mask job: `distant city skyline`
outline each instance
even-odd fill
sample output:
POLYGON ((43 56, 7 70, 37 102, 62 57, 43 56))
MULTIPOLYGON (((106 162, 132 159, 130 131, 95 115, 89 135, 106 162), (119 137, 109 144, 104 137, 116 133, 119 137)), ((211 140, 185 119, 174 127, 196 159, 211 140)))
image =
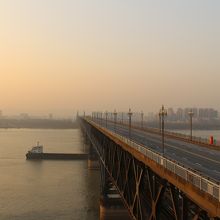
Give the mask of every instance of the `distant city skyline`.
POLYGON ((134 111, 155 112, 159 110, 162 104, 175 107, 183 106, 220 109, 219 95, 220 69, 220 1, 194 0, 174 1, 152 0, 123 0, 119 1, 85 0, 78 1, 74 0, 1 0, 0 5, 0 101, 0 110, 10 115, 26 112, 35 115, 46 115, 50 113, 61 116, 68 116, 76 114, 77 110, 89 112, 96 110, 111 110, 126 111, 130 108, 134 111))
MULTIPOLYGON (((184 120, 186 119, 189 111, 193 111, 193 117, 196 118, 202 118, 209 117, 218 118, 220 113, 220 111, 216 109, 210 108, 206 108, 196 107, 192 108, 186 107, 179 107, 175 108, 171 107, 165 107, 168 113, 167 118, 172 120, 172 117, 176 117, 181 114, 184 120)), ((43 114, 34 114, 26 112, 22 112, 13 114, 8 114, 4 112, 0 109, 0 118, 3 117, 16 117, 20 118, 37 117, 49 118, 52 119, 52 118, 67 117, 67 118, 74 117, 77 115, 84 115, 84 114, 88 115, 92 115, 92 113, 96 111, 91 111, 87 112, 83 110, 81 111, 78 110, 75 114, 75 112, 69 115, 63 115, 55 114, 52 112, 47 113, 43 114)), ((137 111, 132 111, 133 113, 133 118, 138 117, 143 113, 144 117, 150 117, 154 118, 158 114, 159 110, 154 112, 150 111, 136 110, 137 111)), ((125 114, 129 111, 119 111, 115 109, 113 110, 105 110, 105 111, 97 110, 97 112, 103 113, 103 118, 106 111, 107 112, 110 114, 114 114, 113 113, 115 110, 118 114, 119 118, 121 113, 125 114)))

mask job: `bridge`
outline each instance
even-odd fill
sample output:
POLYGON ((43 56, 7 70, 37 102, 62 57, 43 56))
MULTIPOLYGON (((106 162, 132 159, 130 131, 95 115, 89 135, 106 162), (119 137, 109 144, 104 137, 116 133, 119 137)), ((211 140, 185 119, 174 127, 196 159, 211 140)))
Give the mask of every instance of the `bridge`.
POLYGON ((128 124, 119 123, 115 120, 105 120, 101 117, 93 117, 86 116, 79 118, 81 127, 91 147, 90 154, 90 166, 93 162, 94 167, 100 166, 101 180, 101 190, 100 209, 103 219, 131 219, 140 220, 147 219, 154 220, 159 219, 166 220, 211 219, 220 220, 220 152, 217 146, 210 146, 202 141, 197 141, 186 138, 167 132, 163 134, 159 130, 143 128, 143 126, 132 126, 128 124), (161 136, 165 137, 165 141, 161 144, 161 136))

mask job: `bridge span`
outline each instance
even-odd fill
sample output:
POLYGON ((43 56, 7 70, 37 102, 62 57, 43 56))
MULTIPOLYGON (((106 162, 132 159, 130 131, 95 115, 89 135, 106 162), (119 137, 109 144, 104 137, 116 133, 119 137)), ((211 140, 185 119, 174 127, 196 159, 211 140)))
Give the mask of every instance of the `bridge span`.
POLYGON ((88 117, 80 118, 81 126, 92 146, 98 156, 100 163, 102 185, 101 190, 103 204, 107 204, 109 192, 115 189, 120 195, 122 201, 132 219, 139 220, 147 219, 178 220, 199 219, 203 220, 210 219, 220 220, 220 187, 219 183, 220 179, 220 163, 218 157, 219 152, 208 149, 208 151, 192 144, 171 138, 166 140, 164 154, 162 153, 158 135, 132 128, 132 132, 128 131, 128 127, 110 122, 105 124, 100 120, 88 117))

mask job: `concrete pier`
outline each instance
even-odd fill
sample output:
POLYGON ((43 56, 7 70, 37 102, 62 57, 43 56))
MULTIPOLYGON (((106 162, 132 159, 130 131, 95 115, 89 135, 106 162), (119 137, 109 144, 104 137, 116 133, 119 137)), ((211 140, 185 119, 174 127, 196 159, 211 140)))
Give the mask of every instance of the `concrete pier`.
POLYGON ((88 161, 88 169, 93 170, 99 170, 100 168, 99 161, 98 160, 94 160, 89 158, 88 161))
POLYGON ((89 148, 88 159, 88 169, 92 170, 96 170, 100 169, 99 158, 95 150, 91 144, 90 144, 89 148))
POLYGON ((119 195, 115 197, 112 195, 113 196, 108 196, 104 198, 105 197, 100 198, 100 220, 129 220, 131 219, 129 215, 128 210, 125 208, 123 203, 119 195))

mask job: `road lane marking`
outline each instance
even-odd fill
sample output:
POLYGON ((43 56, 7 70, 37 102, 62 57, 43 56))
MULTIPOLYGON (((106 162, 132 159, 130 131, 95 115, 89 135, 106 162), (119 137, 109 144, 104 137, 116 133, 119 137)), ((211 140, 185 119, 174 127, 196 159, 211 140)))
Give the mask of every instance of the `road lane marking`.
POLYGON ((169 146, 169 147, 177 149, 182 151, 188 153, 197 157, 199 157, 203 159, 208 160, 215 163, 220 164, 220 161, 215 160, 202 155, 197 154, 184 149, 179 148, 171 145, 169 144, 165 144, 165 146, 169 146))
POLYGON ((200 163, 195 163, 195 165, 202 166, 200 163))

